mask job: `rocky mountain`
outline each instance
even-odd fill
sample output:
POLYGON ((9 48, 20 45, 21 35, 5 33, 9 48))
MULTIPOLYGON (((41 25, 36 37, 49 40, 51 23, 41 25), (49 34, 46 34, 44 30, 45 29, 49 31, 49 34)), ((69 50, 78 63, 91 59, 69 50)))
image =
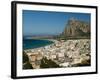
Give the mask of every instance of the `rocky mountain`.
POLYGON ((64 30, 62 34, 63 36, 70 37, 75 37, 73 38, 78 37, 88 37, 89 39, 90 35, 90 23, 88 22, 86 22, 78 20, 72 18, 68 20, 67 25, 66 25, 64 30))

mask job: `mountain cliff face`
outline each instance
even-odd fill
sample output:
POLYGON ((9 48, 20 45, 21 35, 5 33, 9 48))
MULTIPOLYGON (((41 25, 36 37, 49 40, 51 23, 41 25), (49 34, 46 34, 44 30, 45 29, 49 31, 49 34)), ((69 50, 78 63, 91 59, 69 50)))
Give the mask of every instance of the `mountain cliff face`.
POLYGON ((65 27, 64 31, 63 31, 62 35, 68 37, 90 37, 90 23, 85 22, 73 19, 69 19, 71 20, 68 20, 68 22, 66 26, 65 27))

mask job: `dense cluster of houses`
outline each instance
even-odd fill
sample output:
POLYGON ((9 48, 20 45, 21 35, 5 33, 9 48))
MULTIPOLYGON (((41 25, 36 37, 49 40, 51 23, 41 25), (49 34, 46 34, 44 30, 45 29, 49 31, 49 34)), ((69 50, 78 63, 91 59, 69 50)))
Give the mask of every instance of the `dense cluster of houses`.
POLYGON ((27 50, 25 50, 25 53, 28 55, 30 63, 31 63, 33 68, 40 68, 41 61, 43 57, 47 57, 45 58, 50 59, 55 62, 62 67, 71 67, 72 65, 80 63, 85 60, 89 60, 91 56, 90 55, 90 40, 88 39, 84 39, 80 40, 75 40, 61 41, 63 42, 57 41, 53 44, 43 47, 33 49, 27 50))

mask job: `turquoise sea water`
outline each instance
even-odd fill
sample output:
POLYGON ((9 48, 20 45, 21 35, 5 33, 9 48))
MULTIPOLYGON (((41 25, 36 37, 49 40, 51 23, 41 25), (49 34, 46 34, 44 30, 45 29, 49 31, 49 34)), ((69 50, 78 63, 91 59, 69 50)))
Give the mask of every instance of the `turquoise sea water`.
POLYGON ((24 51, 26 49, 32 49, 42 47, 53 43, 53 41, 45 40, 32 39, 23 39, 23 47, 24 51))

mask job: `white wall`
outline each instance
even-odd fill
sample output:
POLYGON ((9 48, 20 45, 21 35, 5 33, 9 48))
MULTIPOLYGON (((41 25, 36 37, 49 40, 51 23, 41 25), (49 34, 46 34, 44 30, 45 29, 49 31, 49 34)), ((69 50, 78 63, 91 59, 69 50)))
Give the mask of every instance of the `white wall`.
MULTIPOLYGON (((0 80, 11 80, 10 76, 11 66, 10 67, 11 63, 11 40, 10 42, 11 38, 11 19, 10 8, 11 8, 10 6, 11 0, 0 0, 0 80)), ((98 5, 99 7, 99 9, 100 10, 100 0, 29 0, 32 1, 44 2, 57 3, 72 4, 77 4, 81 5, 79 4, 86 5, 98 5)), ((100 74, 94 74, 90 75, 84 75, 70 76, 56 77, 42 78, 42 80, 100 80, 100 74)), ((34 80, 41 80, 41 78, 35 78, 34 80)), ((100 54, 98 54, 99 59, 98 61, 100 61, 100 54)), ((97 21, 100 21, 100 16, 99 14, 99 17, 98 15, 99 20, 97 21)), ((99 38, 98 36, 99 40, 97 41, 100 41, 100 36, 99 38)), ((28 80, 32 80, 34 79, 26 79, 28 80)), ((100 23, 97 25, 100 26, 100 23)), ((100 30, 99 26, 98 29, 99 30, 100 30)), ((100 52, 100 48, 99 51, 98 53, 100 52)), ((99 10, 99 13, 100 14, 100 11, 99 10)), ((100 44, 100 42, 97 43, 100 44)), ((99 33, 100 35, 100 32, 98 32, 99 33)), ((100 63, 99 66, 100 68, 100 63)), ((23 0, 25 1, 27 0, 23 0)), ((100 45, 98 46, 100 47, 100 45)), ((100 72, 100 69, 99 70, 100 72)))

